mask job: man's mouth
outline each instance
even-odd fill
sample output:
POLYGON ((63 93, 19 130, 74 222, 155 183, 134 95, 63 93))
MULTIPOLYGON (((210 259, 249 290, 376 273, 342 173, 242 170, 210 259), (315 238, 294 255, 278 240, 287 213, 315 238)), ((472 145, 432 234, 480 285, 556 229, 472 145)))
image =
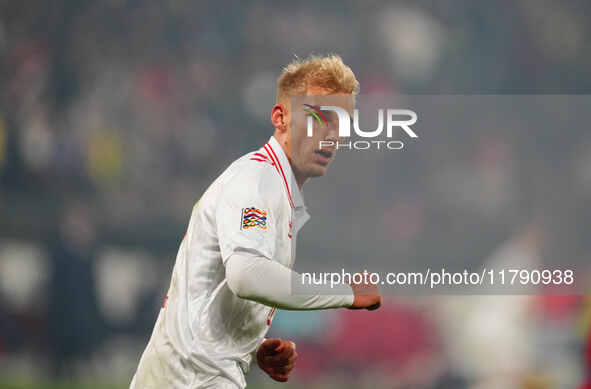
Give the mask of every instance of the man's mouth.
POLYGON ((315 151, 316 157, 316 161, 321 164, 323 165, 327 165, 332 157, 334 153, 334 151, 329 149, 320 149, 315 151))
POLYGON ((319 149, 321 150, 317 150, 316 153, 321 155, 327 158, 331 158, 333 154, 333 151, 328 149, 319 149))

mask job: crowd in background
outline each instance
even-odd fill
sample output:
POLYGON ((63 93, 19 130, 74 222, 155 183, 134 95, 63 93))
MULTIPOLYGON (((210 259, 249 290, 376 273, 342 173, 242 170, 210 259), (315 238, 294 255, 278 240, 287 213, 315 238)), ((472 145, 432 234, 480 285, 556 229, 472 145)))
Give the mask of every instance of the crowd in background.
MULTIPOLYGON (((267 117, 275 97, 275 83, 282 66, 298 54, 337 52, 356 73, 363 94, 587 94, 591 89, 591 3, 581 0, 560 2, 524 0, 504 4, 466 1, 268 2, 206 1, 64 0, 53 2, 3 2, 0 9, 0 376, 40 377, 129 380, 151 331, 192 206, 215 177, 235 158, 262 145, 273 131, 267 117)), ((392 298, 368 320, 352 311, 279 312, 271 332, 297 341, 300 357, 295 380, 310 387, 406 387, 445 388, 575 387, 585 376, 582 341, 590 320, 583 296, 517 296, 392 298)), ((456 252, 455 243, 468 238, 471 250, 462 254, 487 253, 482 259, 493 262, 517 256, 525 263, 539 263, 544 256, 574 255, 583 264, 591 252, 586 236, 591 221, 591 138, 587 128, 575 128, 567 141, 556 133, 531 133, 529 147, 512 147, 520 139, 486 136, 449 144, 448 154, 457 156, 454 166, 439 166, 437 156, 419 153, 417 166, 385 167, 382 173, 396 177, 396 183, 381 200, 387 205, 381 219, 397 256, 432 255, 435 248, 456 252)), ((303 255, 313 255, 320 242, 301 240, 303 255)), ((331 200, 308 195, 309 206, 331 200)))

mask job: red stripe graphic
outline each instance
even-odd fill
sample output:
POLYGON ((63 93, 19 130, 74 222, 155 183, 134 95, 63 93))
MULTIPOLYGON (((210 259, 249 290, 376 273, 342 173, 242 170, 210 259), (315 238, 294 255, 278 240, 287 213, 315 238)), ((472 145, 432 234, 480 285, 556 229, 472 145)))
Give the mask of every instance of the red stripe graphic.
POLYGON ((267 144, 265 144, 264 147, 265 151, 268 155, 268 158, 272 158, 271 159, 273 162, 278 173, 280 173, 276 165, 275 166, 275 162, 271 155, 271 154, 267 148, 267 144))
POLYGON ((270 326, 272 318, 276 310, 276 308, 272 308, 267 317, 267 326, 270 326))
POLYGON ((275 166, 276 170, 277 170, 278 174, 281 174, 277 166, 277 164, 271 155, 271 153, 267 147, 267 143, 266 145, 264 145, 265 152, 268 154, 269 158, 271 158, 273 166, 275 166))
POLYGON ((250 160, 254 160, 255 161, 267 163, 274 166, 274 162, 268 159, 269 158, 264 159, 256 158, 252 157, 254 158, 250 158, 250 160))
POLYGON ((268 142, 265 146, 265 149, 269 155, 273 160, 279 168, 280 170, 280 174, 282 175, 286 188, 290 204, 292 208, 295 208, 291 195, 289 188, 284 172, 280 163, 272 147, 268 142), (271 151, 272 152, 270 153, 267 148, 267 145, 271 151), (271 153, 274 154, 271 157, 271 153))

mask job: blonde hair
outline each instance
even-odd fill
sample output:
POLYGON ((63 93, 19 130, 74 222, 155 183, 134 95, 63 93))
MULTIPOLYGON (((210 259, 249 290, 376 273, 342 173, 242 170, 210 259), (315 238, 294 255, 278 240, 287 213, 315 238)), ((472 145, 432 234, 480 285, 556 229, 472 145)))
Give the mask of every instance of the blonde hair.
POLYGON ((312 55, 302 60, 297 58, 287 65, 283 70, 277 82, 277 101, 282 101, 291 96, 299 94, 305 94, 309 87, 318 87, 325 88, 336 94, 357 94, 359 90, 359 83, 350 67, 344 64, 340 56, 332 54, 324 56, 312 55))

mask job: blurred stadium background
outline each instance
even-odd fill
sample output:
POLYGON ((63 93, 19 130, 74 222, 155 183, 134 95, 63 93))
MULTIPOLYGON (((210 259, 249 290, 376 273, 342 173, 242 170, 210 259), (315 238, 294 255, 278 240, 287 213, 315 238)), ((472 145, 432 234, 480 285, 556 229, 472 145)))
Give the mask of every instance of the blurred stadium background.
MULTIPOLYGON (((261 145, 272 132, 266 117, 274 99, 274 83, 282 66, 298 54, 338 52, 357 74, 363 93, 498 94, 588 94, 591 90, 591 3, 587 1, 520 0, 511 2, 431 1, 266 2, 161 0, 56 1, 0 2, 0 388, 125 388, 129 383, 167 289, 174 259, 192 206, 212 180, 236 157, 261 145)), ((284 388, 577 388, 585 381, 584 340, 590 321, 585 296, 442 296, 391 299, 370 320, 346 311, 279 313, 270 333, 297 341, 300 358, 293 379, 284 388)), ((581 128, 576 153, 543 147, 530 149, 551 161, 569 161, 557 166, 551 184, 572 195, 570 217, 580 235, 565 242, 580 246, 579 255, 590 257, 584 234, 590 229, 591 143, 587 128, 581 128), (574 185, 564 188, 563 174, 575 177, 574 185)), ((536 255, 541 246, 535 217, 528 225, 513 233, 495 255, 536 255)), ((409 252, 418 244, 416 223, 392 223, 393 228, 409 252)), ((426 208, 416 201, 398 201, 396 210, 411 221, 426 208)), ((496 139, 483 139, 483 159, 507 151, 496 139)), ((248 387, 279 387, 252 367, 248 387)), ((493 176, 501 182, 516 166, 500 163, 493 176)), ((503 204, 510 190, 489 194, 503 204)), ((474 204, 458 217, 469 217, 480 205, 474 204)), ((502 235, 506 226, 493 224, 491 230, 502 235)), ((458 169, 471 170, 474 161, 467 160, 458 169)), ((521 175, 537 174, 521 164, 521 175)))

